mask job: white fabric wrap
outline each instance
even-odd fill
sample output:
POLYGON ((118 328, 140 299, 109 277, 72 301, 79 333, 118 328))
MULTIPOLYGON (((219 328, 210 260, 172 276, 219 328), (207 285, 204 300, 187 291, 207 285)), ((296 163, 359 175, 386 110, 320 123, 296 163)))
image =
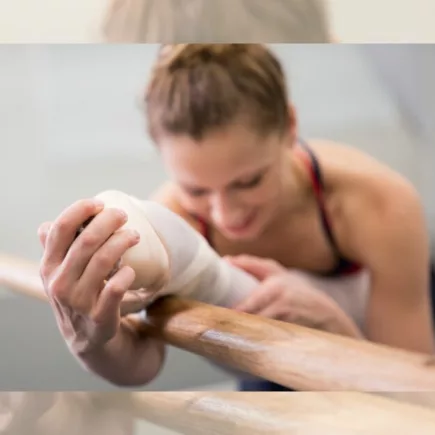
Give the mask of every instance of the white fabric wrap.
POLYGON ((196 231, 182 218, 165 207, 153 201, 143 201, 118 191, 106 191, 96 196, 107 206, 124 210, 128 216, 128 222, 121 228, 132 228, 138 230, 142 238, 137 245, 129 249, 122 259, 122 263, 130 266, 136 271, 136 278, 133 289, 144 288, 156 290, 156 296, 175 295, 219 306, 230 307, 242 300, 258 285, 258 281, 247 273, 232 266, 224 260, 212 249, 203 236, 196 231))
MULTIPOLYGON (((131 265, 137 273, 136 288, 145 287, 156 291, 157 296, 173 294, 215 305, 231 307, 243 299, 258 285, 258 281, 247 273, 232 266, 224 260, 212 249, 204 238, 179 216, 157 203, 150 201, 142 201, 118 191, 110 191, 97 195, 110 207, 121 208, 129 214, 129 220, 124 226, 137 229, 141 234, 141 242, 129 250, 123 258, 123 263, 131 265)), ((370 275, 364 270, 357 275, 333 278, 317 277, 301 271, 292 270, 288 272, 306 279, 308 283, 331 297, 356 323, 364 332, 365 316, 370 291, 370 275)))

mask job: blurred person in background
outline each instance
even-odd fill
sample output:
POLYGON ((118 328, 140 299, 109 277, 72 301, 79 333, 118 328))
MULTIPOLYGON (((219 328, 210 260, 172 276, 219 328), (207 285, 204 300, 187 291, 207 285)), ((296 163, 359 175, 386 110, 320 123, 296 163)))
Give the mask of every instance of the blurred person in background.
POLYGON ((270 42, 289 43, 322 43, 331 41, 326 10, 323 0, 211 0, 112 0, 103 23, 103 38, 108 42, 141 43, 217 42, 257 42, 266 43, 270 42))

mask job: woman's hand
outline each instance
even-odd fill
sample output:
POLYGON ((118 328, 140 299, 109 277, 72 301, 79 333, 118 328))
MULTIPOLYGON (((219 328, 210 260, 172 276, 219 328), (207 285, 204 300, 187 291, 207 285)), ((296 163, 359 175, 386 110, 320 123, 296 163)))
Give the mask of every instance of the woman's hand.
POLYGON ((243 255, 236 257, 225 257, 231 264, 244 270, 257 278, 260 282, 260 286, 234 309, 248 313, 275 319, 329 332, 357 337, 361 335, 353 321, 349 318, 333 300, 324 293, 317 289, 302 275, 295 272, 291 272, 273 260, 264 259, 243 255))
POLYGON ((134 279, 134 271, 129 267, 121 267, 106 281, 127 249, 138 243, 138 235, 129 231, 116 231, 126 222, 126 216, 119 210, 111 209, 103 210, 103 204, 90 200, 83 200, 77 202, 68 208, 52 223, 42 225, 39 230, 40 239, 44 249, 40 270, 45 290, 55 312, 57 322, 66 341, 75 353, 85 352, 102 346, 116 335, 120 325, 120 309, 123 298, 134 279), (93 218, 93 219, 77 237, 78 230, 84 223, 93 218))
POLYGON ((139 241, 138 235, 131 231, 120 229, 128 217, 121 211, 109 208, 103 210, 103 204, 94 200, 81 200, 69 207, 52 223, 42 225, 39 230, 40 239, 44 249, 40 270, 44 288, 54 311, 59 328, 70 350, 82 363, 87 369, 116 385, 123 386, 136 386, 145 384, 154 378, 160 370, 164 362, 165 350, 163 342, 140 334, 135 319, 120 317, 125 313, 138 311, 146 305, 148 294, 134 291, 136 300, 128 300, 128 290, 134 281, 135 275, 133 268, 118 265, 125 252, 139 241))
POLYGON ((120 261, 125 252, 139 241, 138 234, 130 230, 120 230, 128 217, 122 211, 111 208, 103 209, 105 205, 94 200, 81 200, 69 207, 52 223, 42 225, 38 231, 44 250, 40 271, 44 287, 55 314, 59 328, 70 350, 88 369, 114 384, 122 386, 136 386, 145 384, 156 376, 163 364, 165 352, 164 345, 161 341, 139 334, 134 319, 122 318, 123 314, 140 311, 146 304, 149 294, 135 291, 132 300, 128 298, 128 290, 134 281, 135 273, 131 267, 120 265, 120 261))

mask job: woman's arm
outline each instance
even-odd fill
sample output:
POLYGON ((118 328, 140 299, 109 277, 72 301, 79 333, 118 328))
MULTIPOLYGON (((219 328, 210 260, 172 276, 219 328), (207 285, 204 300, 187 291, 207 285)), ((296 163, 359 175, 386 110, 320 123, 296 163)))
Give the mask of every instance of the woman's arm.
POLYGON ((380 186, 375 199, 356 200, 346 209, 346 220, 349 224, 347 229, 346 248, 356 258, 369 269, 371 276, 371 291, 367 309, 366 326, 367 338, 372 341, 419 352, 434 353, 434 337, 430 306, 429 277, 430 252, 428 236, 422 207, 418 195, 410 184, 398 178, 398 180, 388 181, 385 186, 380 186))
POLYGON ((79 352, 76 354, 78 360, 87 370, 100 376, 115 385, 122 387, 135 387, 144 385, 152 381, 159 373, 163 367, 165 360, 166 350, 165 345, 162 341, 149 337, 140 336, 140 321, 127 317, 122 320, 119 331, 112 340, 111 340, 102 347, 96 348, 89 351, 79 352))

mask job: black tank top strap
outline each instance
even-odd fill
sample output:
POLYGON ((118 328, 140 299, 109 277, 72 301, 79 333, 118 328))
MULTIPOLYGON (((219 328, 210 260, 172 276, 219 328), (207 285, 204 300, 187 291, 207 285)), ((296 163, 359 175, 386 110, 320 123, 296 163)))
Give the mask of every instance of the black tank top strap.
POLYGON ((362 268, 360 266, 342 256, 332 229, 332 226, 325 206, 324 189, 325 188, 321 168, 318 160, 314 153, 305 141, 299 139, 299 143, 306 153, 308 159, 306 159, 307 167, 310 172, 313 190, 317 200, 317 204, 321 221, 322 227, 337 260, 337 265, 333 270, 325 274, 327 276, 333 276, 354 273, 362 268))

